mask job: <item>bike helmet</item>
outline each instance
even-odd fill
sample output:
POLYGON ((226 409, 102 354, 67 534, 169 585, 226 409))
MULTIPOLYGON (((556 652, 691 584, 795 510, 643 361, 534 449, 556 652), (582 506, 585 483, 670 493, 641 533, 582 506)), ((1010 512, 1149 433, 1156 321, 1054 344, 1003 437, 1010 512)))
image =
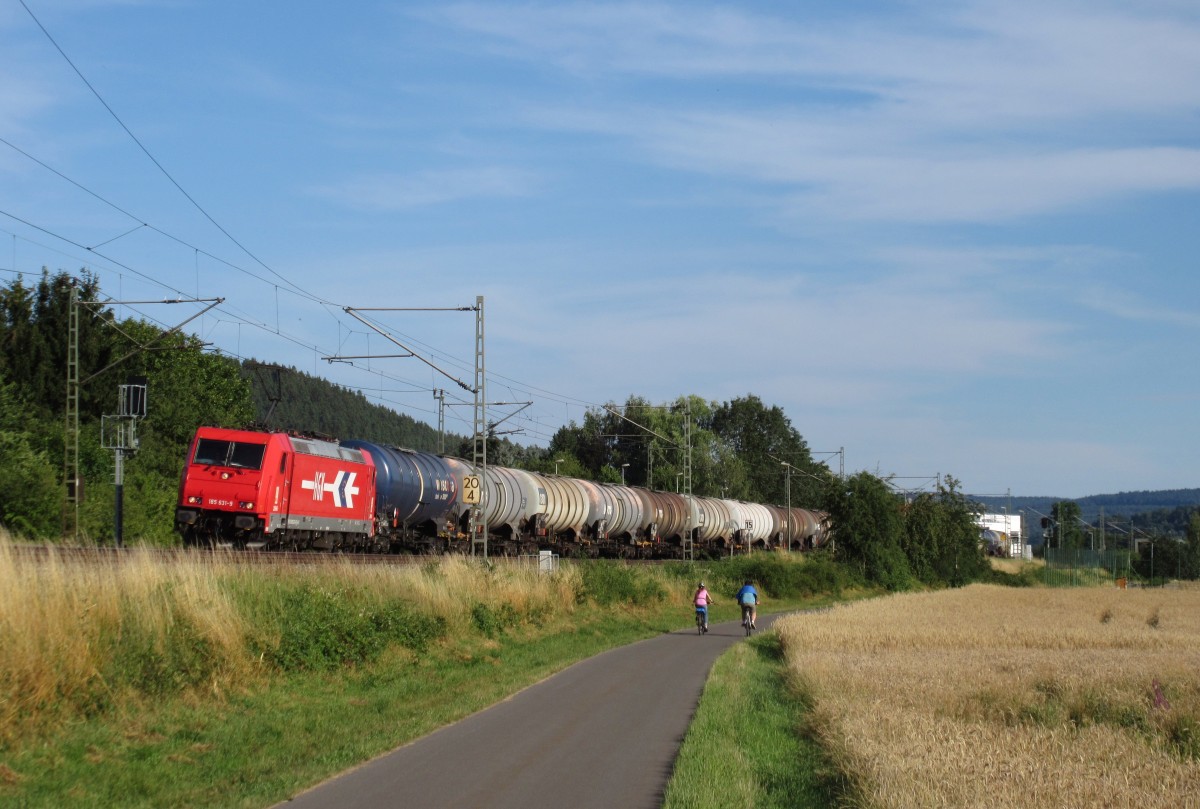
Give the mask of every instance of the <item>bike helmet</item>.
POLYGON ((702 588, 705 586, 703 581, 702 581, 697 585, 701 588, 702 588))

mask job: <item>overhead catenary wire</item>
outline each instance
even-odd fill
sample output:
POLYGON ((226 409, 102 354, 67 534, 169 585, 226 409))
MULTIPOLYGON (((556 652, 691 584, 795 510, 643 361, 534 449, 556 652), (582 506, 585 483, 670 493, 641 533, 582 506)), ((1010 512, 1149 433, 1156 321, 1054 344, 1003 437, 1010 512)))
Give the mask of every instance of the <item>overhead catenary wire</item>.
POLYGON ((87 87, 122 129, 146 156, 184 197, 214 226, 235 245, 258 264, 285 282, 291 284, 290 280, 281 275, 262 261, 230 233, 197 202, 154 156, 142 142, 128 127, 70 58, 29 7, 24 0, 20 0, 21 4, 35 23, 80 79, 87 87))
MULTIPOLYGON (((136 222, 137 227, 101 244, 106 244, 144 227, 192 250, 197 259, 200 254, 261 282, 272 285, 278 294, 278 285, 250 271, 144 221, 124 208, 92 190, 7 140, 0 137, 2 143, 116 211, 136 222)), ((527 394, 569 405, 591 408, 602 407, 598 403, 550 391, 523 383, 506 376, 492 372, 488 374, 489 378, 503 379, 516 385, 527 394)), ((112 258, 99 253, 95 249, 28 222, 11 214, 6 214, 18 221, 67 242, 151 282, 158 284, 179 294, 185 293, 112 258)), ((289 281, 291 289, 285 290, 324 307, 339 325, 344 325, 332 310, 343 307, 310 292, 289 281)), ((401 333, 405 338, 413 341, 437 356, 465 370, 469 368, 469 363, 421 341, 416 336, 401 333)), ((274 330, 267 324, 246 315, 245 322, 263 330, 285 338, 316 351, 321 351, 319 347, 286 337, 277 321, 274 330)), ((235 356, 240 355, 240 351, 230 353, 235 356)))
MULTIPOLYGON (((181 296, 187 296, 187 292, 73 239, 1 209, 0 214, 88 253, 97 258, 157 286, 181 296)), ((273 326, 226 302, 220 309, 234 316, 236 324, 250 326, 317 353, 323 351, 321 346, 283 329, 277 324, 273 326)), ((538 387, 529 385, 502 374, 488 373, 489 378, 501 379, 509 383, 506 387, 511 391, 518 391, 567 404, 602 409, 603 405, 575 397, 561 395, 538 387)), ((464 369, 468 367, 465 361, 412 336, 405 334, 406 339, 428 349, 436 356, 464 369)), ((351 367, 376 373, 394 381, 416 386, 421 384, 412 380, 350 362, 351 367)), ((404 408, 424 413, 434 413, 428 409, 407 403, 389 402, 404 408)), ((553 435, 541 430, 530 432, 543 440, 549 440, 553 435)), ((247 359, 240 350, 232 351, 225 350, 226 355, 239 359, 247 359)), ((152 322, 160 321, 140 311, 134 310, 142 317, 152 322)), ((218 318, 213 320, 213 328, 225 321, 218 318)), ((337 305, 324 301, 319 301, 323 307, 337 305)), ((320 300, 315 296, 304 296, 311 300, 320 300)), ((256 280, 271 283, 255 275, 256 280)), ((44 245, 38 245, 46 249, 54 249, 44 245)), ((156 230, 151 224, 146 226, 156 230)), ((282 290, 292 294, 292 290, 282 290)), ((418 387, 423 391, 428 388, 418 387)))
MULTIPOLYGON (((247 324, 282 337, 316 352, 321 352, 321 347, 289 336, 280 328, 278 296, 279 285, 173 235, 141 219, 124 208, 99 194, 4 138, 0 138, 1 142, 42 167, 116 211, 138 223, 136 227, 121 236, 145 227, 192 250, 197 257, 201 253, 206 256, 261 282, 271 285, 276 297, 276 324, 274 328, 263 321, 242 313, 239 318, 247 324)), ((167 284, 111 257, 98 252, 95 248, 35 224, 8 212, 0 211, 14 220, 88 252, 97 257, 177 294, 185 294, 182 290, 167 284)), ((330 309, 339 305, 311 293, 295 284, 290 284, 294 289, 283 290, 330 309)), ((412 337, 406 336, 440 356, 450 359, 464 369, 466 364, 412 337)), ((336 322, 345 326, 336 315, 330 312, 336 322)), ((241 356, 239 351, 229 353, 234 356, 241 356)), ((120 236, 101 244, 117 240, 120 236)), ((233 306, 227 309, 238 312, 233 306)))
MULTIPOLYGON (((172 241, 193 251, 197 258, 201 255, 261 282, 274 285, 275 283, 239 265, 201 248, 148 222, 60 171, 0 135, 0 142, 21 155, 117 212, 138 223, 137 227, 112 239, 94 246, 76 245, 90 252, 94 252, 95 248, 119 239, 141 228, 146 228, 172 241)), ((338 306, 334 302, 326 300, 285 279, 295 293, 315 303, 333 306, 338 306)), ((272 274, 279 275, 271 269, 272 274)))
MULTIPOLYGON (((198 258, 201 254, 263 283, 273 284, 278 292, 278 284, 192 244, 157 227, 95 192, 4 138, 0 138, 1 142, 52 173, 132 220, 136 226, 116 236, 93 245, 70 239, 7 211, 0 212, 21 224, 65 242, 131 274, 181 295, 189 294, 112 257, 101 254, 97 248, 117 241, 141 229, 145 228, 192 250, 196 264, 196 294, 200 295, 198 258)), ((61 46, 24 0, 20 3, 54 48, 107 112, 146 157, 183 197, 233 244, 257 264, 287 286, 286 291, 322 306, 340 325, 342 320, 331 310, 340 305, 309 292, 267 264, 241 242, 199 203, 152 153, 128 126, 61 46)), ((505 380, 530 395, 558 402, 566 406, 572 405, 600 409, 602 405, 572 396, 556 393, 490 371, 486 377, 505 380)), ((275 328, 227 304, 222 310, 234 315, 242 323, 276 335, 297 345, 319 352, 319 347, 285 332, 281 325, 277 311, 275 328)), ((470 363, 436 349, 436 355, 465 369, 470 363)), ((240 358, 240 336, 238 351, 225 353, 240 358)), ((14 273, 16 266, 15 254, 17 234, 14 234, 14 273)), ((531 414, 526 421, 535 424, 531 414)), ((350 363, 352 367, 362 370, 361 366, 350 363)), ((411 409, 424 410, 407 405, 411 409)))

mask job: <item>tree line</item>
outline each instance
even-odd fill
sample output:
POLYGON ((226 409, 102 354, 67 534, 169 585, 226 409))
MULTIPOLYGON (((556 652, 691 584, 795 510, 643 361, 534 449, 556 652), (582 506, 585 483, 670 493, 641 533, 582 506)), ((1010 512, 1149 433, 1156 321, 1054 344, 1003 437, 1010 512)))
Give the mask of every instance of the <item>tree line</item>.
MULTIPOLYGON (((363 392, 348 390, 302 373, 212 353, 197 338, 138 318, 120 319, 104 302, 95 276, 44 272, 35 284, 19 278, 0 291, 0 523, 10 531, 30 537, 60 538, 66 501, 64 465, 67 340, 72 292, 78 303, 78 351, 80 371, 80 472, 84 482, 79 528, 84 537, 101 544, 112 540, 113 453, 100 447, 102 416, 116 412, 118 387, 130 376, 146 377, 150 407, 139 426, 140 450, 125 468, 125 535, 153 543, 174 544, 173 519, 178 481, 190 439, 199 425, 244 427, 257 424, 435 451, 439 438, 434 429, 368 401, 363 392)), ((781 409, 749 394, 721 403, 688 394, 660 404, 637 395, 593 409, 556 432, 546 447, 525 446, 500 435, 488 435, 489 463, 601 481, 709 496, 827 511, 835 528, 829 554, 869 581, 895 590, 918 584, 960 584, 984 575, 986 567, 972 508, 949 476, 937 492, 906 503, 884 480, 864 472, 843 480, 818 459, 781 409)), ((447 453, 470 458, 474 448, 470 436, 444 436, 447 453)))
POLYGON ((123 522, 126 535, 157 544, 175 544, 173 526, 178 484, 189 442, 200 425, 243 427, 261 425, 276 402, 273 427, 345 437, 378 436, 373 440, 431 449, 435 447, 435 430, 366 400, 361 392, 349 391, 286 368, 278 375, 278 384, 264 376, 259 365, 208 351, 197 337, 140 318, 119 319, 104 301, 97 279, 85 270, 77 276, 43 270, 40 279, 28 285, 21 276, 0 290, 0 490, 0 525, 17 534, 37 538, 60 538, 69 520, 64 447, 69 439, 65 421, 71 300, 77 306, 77 340, 80 503, 78 529, 85 541, 111 543, 114 532, 114 452, 101 447, 105 416, 118 414, 118 388, 132 378, 146 379, 148 405, 146 417, 137 423, 138 450, 124 468, 123 522))
MULTIPOLYGON (((1177 521, 1154 521, 1141 517, 1135 522, 1116 517, 1105 518, 1103 528, 1097 523, 1086 522, 1081 516, 1081 507, 1078 501, 1059 501, 1051 505, 1050 513, 1039 521, 1044 547, 1056 549, 1098 551, 1123 549, 1131 552, 1133 569, 1145 579, 1157 580, 1165 577, 1194 580, 1200 577, 1200 512, 1194 507, 1177 507, 1173 512, 1177 521), (1163 525, 1176 525, 1183 522, 1182 530, 1163 530, 1163 525)), ((1172 513, 1164 511, 1155 514, 1172 513)))

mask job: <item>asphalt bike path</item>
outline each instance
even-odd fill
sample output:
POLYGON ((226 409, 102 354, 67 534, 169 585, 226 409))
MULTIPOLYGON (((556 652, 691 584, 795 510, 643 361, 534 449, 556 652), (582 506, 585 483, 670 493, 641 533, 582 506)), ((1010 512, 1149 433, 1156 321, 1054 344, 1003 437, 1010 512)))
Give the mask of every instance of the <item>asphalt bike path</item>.
MULTIPOLYGON (((277 806, 292 809, 382 809, 386 807, 479 809, 536 809, 558 807, 581 809, 659 809, 676 757, 716 657, 746 636, 737 621, 711 625, 708 634, 699 637, 694 626, 605 652, 578 663, 486 709, 333 778, 277 806)), ((759 615, 758 631, 767 629, 776 616, 759 615)))

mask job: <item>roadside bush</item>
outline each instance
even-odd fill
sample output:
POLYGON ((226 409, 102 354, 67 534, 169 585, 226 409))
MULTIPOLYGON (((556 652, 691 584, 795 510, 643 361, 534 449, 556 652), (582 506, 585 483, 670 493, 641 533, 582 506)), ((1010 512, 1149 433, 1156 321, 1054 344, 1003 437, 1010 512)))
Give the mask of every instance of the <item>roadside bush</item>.
POLYGON ((415 652, 425 652, 433 642, 445 636, 447 631, 447 623, 444 618, 420 612, 399 601, 394 601, 386 605, 373 615, 372 622, 385 638, 415 652))
POLYGON ((591 561, 578 564, 581 580, 576 595, 578 604, 590 600, 599 605, 607 605, 620 602, 637 605, 642 605, 664 601, 667 597, 667 590, 650 572, 618 562, 591 561))
POLYGON ((799 598, 825 594, 837 595, 854 584, 853 577, 844 566, 837 563, 827 553, 816 552, 798 556, 783 556, 772 552, 734 558, 710 567, 713 572, 709 578, 714 579, 709 589, 717 588, 716 593, 730 596, 747 580, 753 581, 765 597, 782 598, 799 598))
POLYGON ((980 582, 983 583, 1014 587, 1030 587, 1044 584, 1042 573, 1043 568, 1036 568, 1031 565, 1026 565, 1016 572, 1012 572, 991 568, 980 577, 980 582))
POLYGON ((864 574, 868 579, 879 584, 891 592, 900 592, 912 589, 915 583, 907 558, 902 549, 896 545, 884 543, 868 544, 862 553, 865 565, 864 574))
MULTIPOLYGON (((102 665, 101 679, 105 682, 130 686, 143 693, 156 696, 177 692, 210 680, 223 661, 195 625, 180 614, 170 614, 158 625, 150 625, 131 615, 123 619, 117 629, 119 636, 111 638, 110 654, 102 665)), ((137 606, 127 602, 122 608, 130 612, 137 606)))
POLYGON ((837 564, 828 553, 815 553, 805 558, 805 563, 792 572, 792 579, 790 583, 794 591, 790 594, 806 597, 825 594, 838 596, 847 588, 855 585, 845 568, 837 564))
POLYGON ((296 588, 282 591, 279 603, 281 608, 278 646, 265 650, 266 656, 282 670, 331 670, 339 666, 372 662, 392 642, 420 651, 445 632, 444 620, 421 614, 397 601, 376 605, 363 603, 348 589, 324 588, 305 583, 296 588))
POLYGON ((481 603, 477 603, 472 606, 471 612, 473 625, 479 632, 489 638, 493 638, 504 631, 508 627, 518 625, 519 617, 515 608, 511 604, 503 603, 496 607, 481 603))

